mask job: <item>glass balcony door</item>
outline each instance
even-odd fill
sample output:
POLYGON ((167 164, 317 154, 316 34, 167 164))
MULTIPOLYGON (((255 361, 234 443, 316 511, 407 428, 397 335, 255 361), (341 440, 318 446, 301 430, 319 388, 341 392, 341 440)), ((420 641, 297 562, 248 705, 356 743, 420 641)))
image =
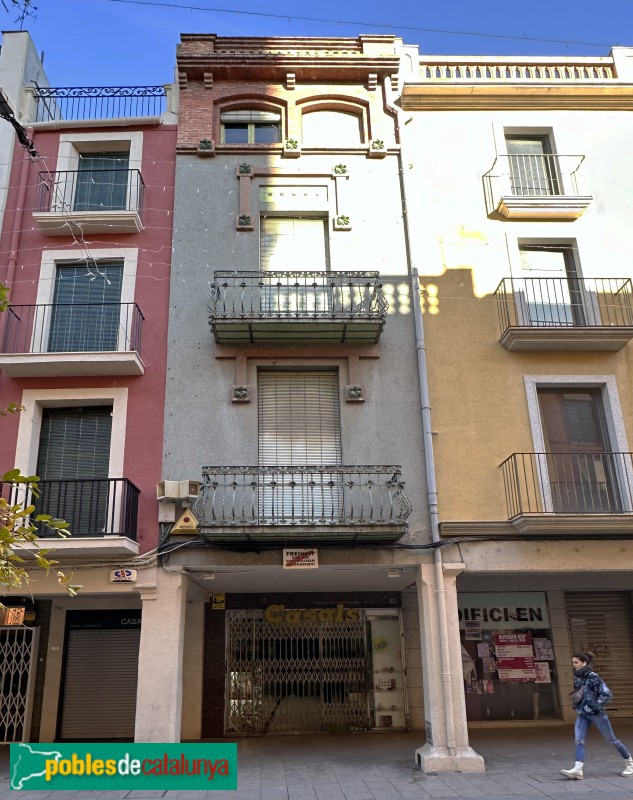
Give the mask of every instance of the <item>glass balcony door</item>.
POLYGON ((532 196, 555 195, 561 194, 561 184, 556 161, 556 156, 552 155, 548 136, 507 136, 506 141, 510 170, 511 194, 517 196, 532 196))
POLYGON ((269 313, 290 314, 316 316, 329 311, 333 304, 332 289, 328 287, 325 274, 329 267, 329 251, 325 219, 319 218, 300 218, 264 217, 261 221, 260 258, 262 271, 296 273, 285 276, 276 275, 268 280, 264 277, 261 298, 262 312, 269 313), (323 279, 316 279, 306 273, 323 272, 323 279))
POLYGON ((595 293, 587 289, 588 282, 579 280, 573 244, 564 245, 543 243, 521 245, 520 250, 521 273, 513 282, 516 296, 518 323, 523 326, 538 327, 567 327, 599 324, 599 313, 595 293))

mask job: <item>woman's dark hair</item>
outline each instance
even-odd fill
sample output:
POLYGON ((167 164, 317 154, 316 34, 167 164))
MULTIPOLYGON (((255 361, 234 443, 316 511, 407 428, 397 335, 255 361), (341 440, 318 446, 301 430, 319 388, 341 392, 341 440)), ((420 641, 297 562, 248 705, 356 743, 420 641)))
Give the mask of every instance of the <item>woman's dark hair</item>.
POLYGON ((592 663, 594 658, 592 653, 586 652, 573 653, 573 657, 588 664, 592 663))

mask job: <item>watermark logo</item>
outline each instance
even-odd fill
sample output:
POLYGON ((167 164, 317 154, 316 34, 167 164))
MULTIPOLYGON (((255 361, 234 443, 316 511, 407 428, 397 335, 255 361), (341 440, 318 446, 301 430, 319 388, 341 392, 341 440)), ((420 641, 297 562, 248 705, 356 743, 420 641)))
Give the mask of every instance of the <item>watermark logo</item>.
POLYGON ((10 789, 15 790, 90 790, 97 791, 121 789, 130 790, 142 789, 151 790, 233 790, 237 789, 237 747, 236 743, 206 744, 95 744, 19 743, 10 745, 10 789))

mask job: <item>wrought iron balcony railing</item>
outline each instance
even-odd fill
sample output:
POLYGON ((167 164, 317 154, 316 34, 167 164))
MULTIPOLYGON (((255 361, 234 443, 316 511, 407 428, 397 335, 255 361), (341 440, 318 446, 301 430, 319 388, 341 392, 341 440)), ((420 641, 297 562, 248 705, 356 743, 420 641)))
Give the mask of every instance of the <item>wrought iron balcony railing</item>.
POLYGON ((630 279, 618 278, 601 278, 583 279, 569 276, 557 278, 504 278, 495 291, 497 302, 501 337, 511 327, 550 328, 599 327, 620 328, 633 326, 632 284, 630 279))
POLYGON ((411 505, 405 494, 399 466, 257 466, 253 467, 203 467, 201 494, 194 507, 194 513, 199 517, 202 527, 233 526, 403 526, 411 511, 411 505))
MULTIPOLYGON (((123 536, 136 542, 139 489, 126 478, 111 479, 59 480, 44 480, 37 483, 38 498, 23 484, 2 484, 2 495, 12 504, 22 503, 35 506, 34 514, 46 514, 66 520, 72 537, 84 537, 123 536)), ((42 538, 57 536, 40 523, 36 534, 42 538)))
POLYGON ((40 122, 122 118, 160 116, 166 109, 166 91, 164 86, 106 87, 37 87, 34 92, 36 107, 35 121, 40 122))
POLYGON ((139 169, 93 169, 91 170, 57 171, 50 173, 39 173, 37 212, 50 212, 64 214, 90 212, 135 211, 142 217, 143 206, 144 183, 139 169))
POLYGON ((388 308, 378 272, 308 272, 220 271, 214 273, 213 291, 209 303, 210 323, 217 341, 241 338, 246 335, 251 338, 260 338, 273 331, 287 330, 287 326, 279 327, 279 323, 291 322, 312 338, 316 335, 334 339, 342 335, 377 340, 385 320, 388 308))
POLYGON ((107 303, 103 304, 52 304, 11 306, 4 316, 4 330, 1 340, 1 354, 30 353, 107 352, 137 352, 140 356, 143 315, 136 303, 107 303))
POLYGON ((633 514, 633 462, 631 453, 602 453, 598 452, 574 453, 552 453, 514 453, 501 464, 509 519, 525 514, 633 514))

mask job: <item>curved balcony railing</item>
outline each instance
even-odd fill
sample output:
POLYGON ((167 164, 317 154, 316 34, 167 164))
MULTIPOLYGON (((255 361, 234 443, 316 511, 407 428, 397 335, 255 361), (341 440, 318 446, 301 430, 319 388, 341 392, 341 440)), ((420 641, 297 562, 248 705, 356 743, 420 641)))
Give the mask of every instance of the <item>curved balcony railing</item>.
POLYGON ((136 303, 79 304, 50 304, 11 306, 4 316, 4 330, 1 340, 1 354, 33 353, 106 352, 141 352, 141 340, 143 315, 136 303))
MULTIPOLYGON (((55 518, 65 519, 73 537, 84 537, 123 536, 136 542, 139 489, 126 478, 107 479, 61 480, 42 480, 37 483, 37 496, 23 484, 3 484, 2 495, 12 504, 35 505, 35 514, 48 514, 55 518)), ((57 535, 40 523, 37 527, 37 535, 43 538, 57 535)))
POLYGON ((214 273, 214 285, 208 306, 210 314, 209 321, 216 340, 221 343, 278 339, 321 339, 335 341, 376 342, 384 324, 388 308, 379 274, 375 272, 314 272, 220 271, 214 273))
POLYGON ((46 122, 58 120, 107 119, 158 116, 164 112, 166 107, 166 91, 164 86, 104 87, 42 87, 36 86, 34 92, 36 104, 35 122, 46 122))
POLYGON ((213 293, 209 302, 211 319, 274 318, 385 318, 388 307, 377 272, 254 272, 223 271, 214 273, 213 293))
POLYGON ((411 511, 411 505, 405 494, 399 466, 258 466, 254 467, 203 467, 201 494, 194 507, 194 512, 199 518, 202 526, 403 526, 411 511))
POLYGON ((134 211, 142 218, 143 208, 144 182, 139 169, 101 169, 62 171, 39 173, 39 182, 36 212, 41 213, 51 212, 60 214, 90 212, 134 211))
POLYGON ((514 453, 501 464, 509 520, 524 514, 631 514, 633 510, 633 462, 631 453, 569 452, 560 453, 546 452, 542 453, 514 453))

